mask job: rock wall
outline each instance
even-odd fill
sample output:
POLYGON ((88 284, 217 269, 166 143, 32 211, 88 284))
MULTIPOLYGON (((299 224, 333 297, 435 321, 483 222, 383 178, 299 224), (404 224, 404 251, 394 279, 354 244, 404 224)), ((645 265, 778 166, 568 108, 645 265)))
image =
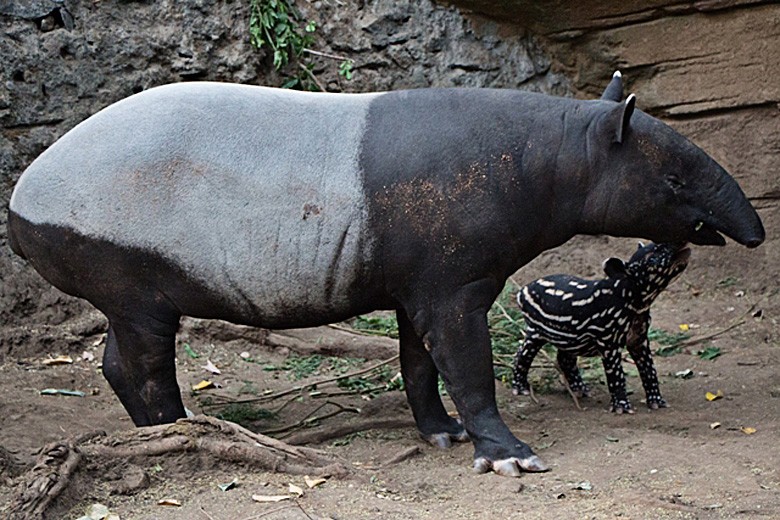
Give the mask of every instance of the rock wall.
MULTIPOLYGON (((38 0, 22 2, 0 0, 0 150, 0 301, 0 357, 23 343, 28 351, 32 340, 43 342, 49 327, 68 321, 72 338, 101 325, 93 319, 82 319, 86 306, 52 288, 9 250, 6 239, 6 211, 11 189, 26 166, 42 151, 73 126, 110 103, 153 86, 176 81, 211 80, 280 86, 284 79, 272 70, 269 58, 248 44, 249 0, 176 0, 146 1, 38 0)), ((307 19, 315 19, 319 28, 317 49, 355 60, 354 77, 350 82, 339 76, 334 61, 319 57, 314 70, 329 91, 369 91, 430 86, 487 86, 521 88, 564 95, 570 91, 564 75, 550 71, 551 60, 528 33, 514 25, 501 24, 478 16, 464 17, 457 9, 423 1, 340 1, 298 2, 307 19)))

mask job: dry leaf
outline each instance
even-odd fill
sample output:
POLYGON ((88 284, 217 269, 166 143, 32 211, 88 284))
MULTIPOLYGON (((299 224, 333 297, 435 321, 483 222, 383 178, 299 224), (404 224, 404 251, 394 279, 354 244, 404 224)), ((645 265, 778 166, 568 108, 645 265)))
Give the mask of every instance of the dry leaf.
POLYGON ((301 497, 304 493, 303 489, 300 487, 291 483, 288 487, 288 492, 292 494, 297 495, 297 497, 301 497))
POLYGON ((222 372, 209 360, 208 359, 206 365, 202 366, 203 369, 213 374, 219 375, 222 372))
POLYGON ((290 495, 252 495, 252 500, 258 502, 265 503, 278 502, 291 499, 290 495))
POLYGON ((48 358, 41 361, 45 365, 52 365, 73 364, 73 359, 69 356, 65 355, 61 355, 54 358, 48 358))
POLYGON ((171 506, 180 507, 181 505, 180 501, 177 500, 172 498, 166 498, 158 501, 158 505, 167 506, 171 506))
POLYGON ((714 430, 715 429, 719 428, 721 425, 721 423, 719 422, 714 422, 710 424, 710 428, 714 430))
POLYGON ((689 331, 690 327, 688 324, 680 324, 679 327, 680 331, 685 332, 689 331))
POLYGON ((318 486, 321 485, 327 481, 325 478, 315 478, 317 479, 312 478, 305 474, 304 479, 304 480, 306 484, 310 489, 318 486))
POLYGON ((713 394, 712 392, 708 392, 704 395, 708 401, 714 401, 720 399, 724 397, 722 390, 718 390, 717 393, 713 394))
POLYGON ((197 391, 205 389, 214 387, 214 386, 213 382, 206 380, 202 380, 202 381, 192 386, 192 390, 197 391))
POLYGON ((81 359, 85 361, 90 362, 94 360, 95 356, 92 352, 84 351, 82 354, 81 359))
POLYGON ((750 435, 755 434, 757 430, 755 428, 749 427, 741 427, 740 430, 741 431, 745 434, 750 435))

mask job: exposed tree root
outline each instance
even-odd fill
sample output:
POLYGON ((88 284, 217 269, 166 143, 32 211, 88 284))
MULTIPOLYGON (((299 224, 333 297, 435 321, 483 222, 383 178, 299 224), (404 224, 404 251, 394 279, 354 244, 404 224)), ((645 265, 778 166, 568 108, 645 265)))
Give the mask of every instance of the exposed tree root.
POLYGON ((342 476, 348 473, 347 466, 320 450, 295 446, 260 434, 256 434, 236 424, 205 416, 199 416, 189 419, 183 419, 173 424, 160 425, 120 432, 108 436, 101 432, 50 444, 43 448, 33 468, 21 477, 15 495, 7 509, 0 515, 11 520, 45 518, 46 511, 68 486, 78 469, 87 461, 93 463, 143 457, 152 457, 175 453, 204 453, 220 460, 245 464, 266 471, 325 476, 342 476))

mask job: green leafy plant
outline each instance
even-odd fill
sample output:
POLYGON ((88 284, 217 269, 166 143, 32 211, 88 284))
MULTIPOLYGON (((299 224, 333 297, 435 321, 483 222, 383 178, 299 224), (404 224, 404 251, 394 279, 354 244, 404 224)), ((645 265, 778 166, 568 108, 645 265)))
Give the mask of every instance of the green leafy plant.
POLYGON ((230 403, 223 408, 215 415, 220 419, 230 421, 239 424, 243 426, 247 426, 256 421, 272 419, 276 418, 276 414, 271 411, 249 403, 230 403))
POLYGON ((399 337, 397 320, 394 314, 374 314, 358 316, 352 320, 351 327, 364 333, 390 337, 395 338, 399 337))
POLYGON ((310 56, 318 56, 331 59, 339 60, 339 75, 350 81, 355 61, 348 58, 321 52, 311 49, 315 42, 316 22, 312 20, 305 21, 292 0, 250 0, 250 16, 249 25, 250 41, 253 46, 259 49, 266 47, 272 51, 274 68, 279 71, 293 63, 297 64, 297 72, 287 78, 282 88, 321 91, 326 90, 314 74, 314 63, 310 60, 310 56))
POLYGON ((524 337, 525 323, 519 307, 514 303, 516 288, 511 282, 506 285, 488 313, 487 317, 491 338, 495 378, 505 383, 511 380, 512 374, 512 362, 519 346, 524 337))
POLYGON ((718 347, 710 346, 697 352, 699 357, 704 360, 713 360, 718 357, 722 354, 721 349, 718 347))
POLYGON ((313 34, 316 29, 316 23, 310 20, 301 31, 301 26, 303 22, 301 14, 295 7, 293 3, 287 0, 250 0, 250 41, 257 49, 268 45, 273 53, 273 65, 279 71, 293 59, 301 57, 305 49, 315 43, 313 34))
POLYGON ((685 333, 672 333, 659 329, 651 328, 648 332, 648 340, 657 342, 661 346, 655 350, 655 354, 662 357, 667 357, 678 354, 682 351, 682 342, 690 338, 690 335, 685 333))

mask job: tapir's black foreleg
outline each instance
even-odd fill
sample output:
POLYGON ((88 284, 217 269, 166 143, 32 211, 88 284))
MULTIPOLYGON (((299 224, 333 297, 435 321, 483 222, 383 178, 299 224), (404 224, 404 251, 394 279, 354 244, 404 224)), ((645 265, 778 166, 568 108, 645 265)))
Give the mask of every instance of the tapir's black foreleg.
POLYGON ((447 413, 442 403, 438 389, 438 380, 439 374, 429 353, 424 347, 422 340, 416 333, 404 310, 398 309, 397 316, 399 329, 401 370, 408 401, 413 413, 420 435, 431 444, 442 448, 450 447, 452 441, 463 442, 468 440, 468 436, 462 425, 447 413))
POLYGON ((583 380, 577 364, 577 355, 566 351, 559 348, 557 352, 557 361, 569 387, 572 392, 579 397, 587 397, 591 394, 588 386, 583 380))
POLYGON ((162 321, 156 318, 144 316, 130 319, 108 317, 115 337, 109 352, 109 360, 113 365, 110 370, 109 381, 136 425, 141 426, 174 422, 178 419, 186 416, 175 374, 175 335, 178 328, 178 317, 162 321), (118 358, 121 370, 116 370, 115 362, 118 358))
POLYGON ((649 312, 636 318, 632 324, 627 343, 627 349, 631 357, 636 364, 646 395, 646 403, 649 409, 656 409, 668 407, 668 405, 661 395, 658 380, 657 374, 652 357, 649 341, 647 334, 649 329, 650 319, 649 312))
POLYGON ((487 311, 490 304, 475 308, 472 301, 464 299, 445 306, 439 303, 435 309, 429 309, 419 315, 428 315, 428 319, 422 318, 418 329, 425 331, 422 335, 424 344, 430 348, 431 355, 457 408, 467 432, 475 447, 475 470, 479 472, 494 471, 505 476, 519 476, 521 468, 528 471, 545 471, 546 467, 527 445, 516 438, 500 417, 495 400, 495 385, 490 340, 487 321, 487 311))

